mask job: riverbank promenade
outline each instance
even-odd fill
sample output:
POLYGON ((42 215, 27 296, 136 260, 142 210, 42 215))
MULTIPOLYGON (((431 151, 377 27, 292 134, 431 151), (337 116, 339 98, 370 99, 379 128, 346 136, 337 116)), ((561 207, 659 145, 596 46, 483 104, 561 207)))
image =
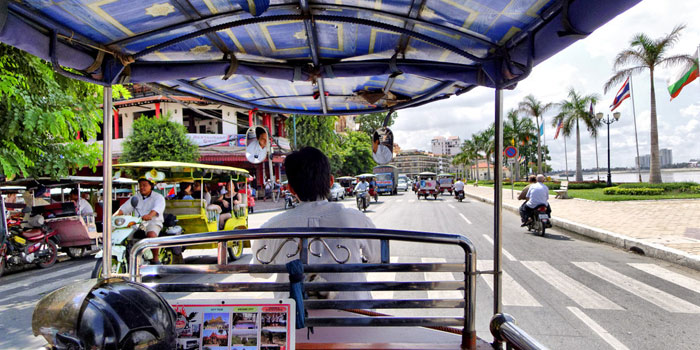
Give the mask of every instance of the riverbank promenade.
MULTIPOLYGON (((646 255, 700 270, 700 199, 678 200, 651 200, 604 202, 579 199, 556 199, 550 194, 549 201, 552 208, 552 221, 555 226, 606 242, 610 243, 624 249, 642 252, 646 255)), ((492 202, 494 191, 492 187, 466 185, 465 190, 467 196, 487 202, 492 202)), ((522 202, 516 199, 519 191, 513 191, 515 200, 511 198, 511 189, 506 185, 503 194, 503 203, 506 210, 517 211, 522 202)))

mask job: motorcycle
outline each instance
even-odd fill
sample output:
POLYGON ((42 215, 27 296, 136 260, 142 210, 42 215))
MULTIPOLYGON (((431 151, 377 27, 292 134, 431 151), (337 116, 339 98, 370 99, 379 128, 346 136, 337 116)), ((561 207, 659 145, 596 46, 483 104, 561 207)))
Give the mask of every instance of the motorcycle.
POLYGON ((370 202, 370 196, 368 192, 366 191, 358 190, 356 194, 356 198, 357 206, 358 210, 362 211, 366 211, 369 206, 370 202))
POLYGON ((455 197, 459 202, 462 202, 465 197, 465 194, 463 190, 458 191, 456 190, 454 191, 455 197))
MULTIPOLYGON (((112 273, 128 273, 128 261, 131 249, 135 243, 142 239, 146 238, 146 226, 148 222, 143 220, 136 210, 137 216, 124 215, 120 216, 114 216, 112 219, 111 251, 112 255, 111 265, 112 273)), ((181 263, 183 259, 182 255, 183 247, 173 247, 169 248, 160 248, 158 253, 159 261, 163 264, 172 264, 181 263)), ((172 215, 166 215, 164 222, 163 229, 159 236, 164 236, 179 235, 183 233, 182 227, 176 225, 177 221, 172 215)), ((95 256, 97 260, 92 272, 91 278, 102 278, 102 261, 103 251, 99 251, 95 256)), ((152 250, 146 249, 143 255, 143 259, 147 261, 153 258, 152 250)), ((131 206, 135 209, 138 204, 138 197, 131 197, 131 206)))
POLYGON ((551 228, 552 226, 550 219, 550 216, 547 212, 547 205, 538 205, 533 211, 530 217, 528 225, 527 224, 528 231, 533 231, 540 236, 544 236, 546 228, 551 228))
POLYGON ((284 192, 285 202, 285 210, 289 208, 295 208, 298 204, 299 203, 298 198, 289 191, 288 190, 284 192))
POLYGON ((6 268, 11 268, 25 265, 36 264, 41 268, 47 268, 53 265, 57 261, 58 249, 56 245, 51 238, 57 234, 56 230, 52 230, 44 224, 44 217, 40 215, 35 215, 25 222, 10 222, 7 233, 0 238, 0 276, 2 276, 6 268), (20 223, 25 223, 29 227, 23 228, 20 223))

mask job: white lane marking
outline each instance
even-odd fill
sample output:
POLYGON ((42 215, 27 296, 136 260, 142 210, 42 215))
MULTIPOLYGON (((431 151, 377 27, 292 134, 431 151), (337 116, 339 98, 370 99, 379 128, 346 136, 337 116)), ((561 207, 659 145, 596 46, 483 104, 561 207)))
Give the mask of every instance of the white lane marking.
POLYGON ((36 287, 24 292, 14 294, 10 296, 0 299, 0 303, 21 297, 31 297, 38 296, 42 294, 50 292, 64 286, 81 281, 83 281, 86 279, 84 277, 71 280, 61 279, 52 283, 43 285, 36 287))
POLYGON ((700 307, 660 290, 619 273, 596 262, 573 262, 573 264, 586 271, 622 289, 664 309, 670 312, 700 314, 700 307))
POLYGON ((687 277, 654 264, 632 263, 628 263, 628 265, 660 278, 688 289, 692 291, 700 293, 700 281, 689 277, 687 277))
POLYGON ((398 199, 394 201, 398 203, 399 202, 403 202, 403 199, 398 199))
MULTIPOLYGON (((541 307, 541 305, 536 301, 534 297, 530 294, 507 273, 504 270, 502 277, 503 284, 502 289, 503 293, 502 298, 503 305, 541 307)), ((477 260, 477 270, 493 270, 493 260, 477 260)), ((493 290, 493 275, 481 275, 491 290, 493 290)))
POLYGON ((453 205, 449 204, 448 205, 449 207, 453 209, 456 209, 453 205))
MULTIPOLYGON (((396 280, 396 272, 368 272, 366 278, 368 282, 380 282, 378 281, 387 282, 392 282, 396 280)), ((394 291, 371 291, 372 299, 394 299, 394 291)), ((390 256, 390 263, 398 263, 398 256, 390 256)))
POLYGON ((569 306, 571 307, 567 307, 572 313, 582 321, 615 350, 629 350, 629 348, 624 345, 592 319, 578 308, 569 306))
POLYGON ((459 216, 463 219, 469 224, 472 224, 472 222, 468 219, 461 213, 459 213, 459 216))
MULTIPOLYGON (((511 261, 517 261, 517 259, 511 254, 506 250, 502 248, 503 255, 504 255, 511 261)), ((494 243, 493 239, 489 236, 485 234, 483 234, 483 237, 492 245, 494 245, 494 243)))
MULTIPOLYGON (((464 297, 463 291, 462 291, 431 290, 427 292, 429 299, 463 299, 464 297)), ((454 281, 456 280, 452 272, 424 272, 425 281, 454 281)), ((446 258, 436 258, 424 257, 420 259, 424 263, 446 263, 446 258)))
POLYGON ((44 274, 33 277, 20 280, 14 283, 11 283, 0 286, 0 292, 12 289, 18 288, 27 287, 36 283, 36 282, 43 281, 47 279, 47 277, 53 278, 61 276, 75 272, 81 270, 89 271, 95 265, 87 263, 85 263, 58 271, 54 270, 48 275, 44 274))
POLYGON ((408 200, 409 203, 411 203, 415 202, 415 199, 412 199, 408 200))
POLYGON ((573 279, 556 269, 548 263, 544 261, 522 261, 522 264, 582 307, 588 309, 624 310, 623 308, 579 282, 573 279))

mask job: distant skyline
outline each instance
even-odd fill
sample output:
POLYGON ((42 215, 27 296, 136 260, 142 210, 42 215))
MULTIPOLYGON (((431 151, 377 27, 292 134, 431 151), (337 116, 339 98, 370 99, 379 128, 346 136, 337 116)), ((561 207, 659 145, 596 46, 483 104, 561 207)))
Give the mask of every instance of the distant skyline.
MULTIPOLYGON (((700 7, 697 0, 678 0, 671 3, 667 0, 644 0, 633 8, 613 19, 585 39, 581 40, 534 68, 530 76, 513 90, 504 90, 504 112, 513 109, 529 93, 545 103, 563 101, 570 86, 585 94, 598 94, 601 102, 595 106, 595 112, 611 113, 609 107, 619 87, 615 87, 607 94, 603 94, 603 84, 613 75, 613 62, 616 54, 628 47, 633 34, 644 33, 654 39, 669 33, 678 24, 688 25, 669 54, 694 54, 700 43, 700 7)), ((412 109, 400 110, 393 128, 396 143, 405 149, 430 149, 432 137, 457 135, 463 140, 470 139, 472 134, 485 129, 493 121, 494 105, 494 89, 477 88, 466 94, 412 109)), ((692 82, 671 102, 667 88, 667 78, 676 74, 676 69, 660 67, 655 70, 655 82, 660 148, 671 148, 675 163, 700 158, 700 147, 696 144, 700 137, 700 79, 692 82)), ((622 114, 620 120, 610 126, 611 138, 611 167, 634 167, 636 157, 631 99, 627 99, 617 110, 622 114)), ((640 156, 649 153, 650 105, 649 74, 646 72, 632 77, 634 102, 636 110, 640 156)), ((556 111, 546 113, 544 143, 550 147, 552 169, 564 169, 564 145, 562 136, 553 141, 555 129, 550 124, 556 111)), ((585 131, 581 134, 583 168, 595 168, 595 142, 585 131)), ((598 148, 600 167, 607 167, 607 127, 599 132, 598 148)), ((575 133, 567 141, 569 169, 575 168, 575 133)))

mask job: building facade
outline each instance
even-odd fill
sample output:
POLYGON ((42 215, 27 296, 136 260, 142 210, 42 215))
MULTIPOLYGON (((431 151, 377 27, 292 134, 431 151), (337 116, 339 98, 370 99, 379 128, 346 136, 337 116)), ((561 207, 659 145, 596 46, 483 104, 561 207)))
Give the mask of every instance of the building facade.
POLYGON ((396 166, 400 174, 406 174, 407 176, 412 178, 418 175, 419 173, 428 171, 437 173, 448 172, 455 172, 456 170, 452 164, 450 158, 434 155, 434 154, 419 150, 412 149, 401 151, 395 155, 393 161, 389 164, 396 166))
MULTIPOLYGON (((664 149, 660 149, 659 153, 660 161, 660 167, 667 167, 673 165, 672 150, 666 148, 664 149)), ((648 154, 638 157, 639 160, 640 168, 650 169, 651 156, 648 154)), ((635 157, 635 162, 637 161, 637 157, 635 157)))
POLYGON ((461 146, 461 139, 457 136, 450 136, 446 138, 441 136, 437 136, 431 140, 432 153, 439 156, 452 156, 456 155, 460 152, 461 146))

